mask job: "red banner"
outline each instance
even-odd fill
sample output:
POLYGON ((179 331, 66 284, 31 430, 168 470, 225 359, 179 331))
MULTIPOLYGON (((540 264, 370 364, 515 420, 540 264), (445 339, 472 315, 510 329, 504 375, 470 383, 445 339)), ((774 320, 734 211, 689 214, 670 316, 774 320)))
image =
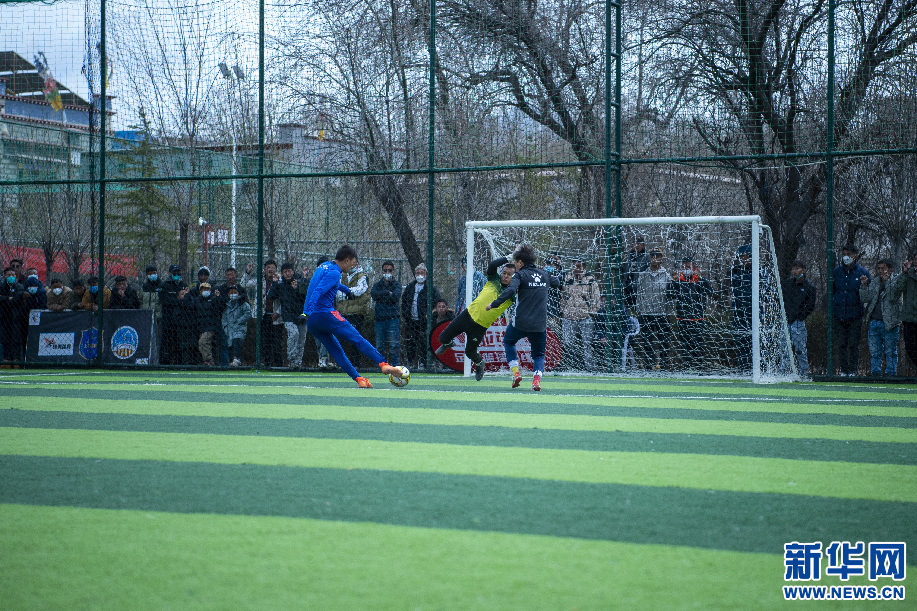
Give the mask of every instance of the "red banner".
MULTIPOLYGON (((503 341, 508 323, 505 318, 500 318, 488 329, 478 349, 489 370, 508 368, 503 341)), ((456 371, 463 372, 465 357, 465 334, 463 333, 455 338, 453 347, 437 357, 443 364, 456 371)), ((550 371, 559 363, 562 353, 561 343, 554 333, 548 328, 545 355, 545 370, 550 371)), ((532 369, 531 347, 528 339, 524 338, 516 344, 517 354, 520 364, 524 368, 532 369)), ((440 333, 449 325, 448 321, 433 329, 430 340, 431 349, 435 351, 441 344, 439 340, 440 333)))

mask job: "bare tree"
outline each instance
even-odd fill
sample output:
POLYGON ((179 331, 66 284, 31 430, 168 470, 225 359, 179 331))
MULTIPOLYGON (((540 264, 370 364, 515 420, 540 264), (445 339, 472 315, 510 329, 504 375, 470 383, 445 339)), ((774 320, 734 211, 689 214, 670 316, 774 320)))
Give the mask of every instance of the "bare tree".
MULTIPOLYGON (((655 67, 690 81, 699 93, 693 119, 694 128, 714 155, 788 155, 824 151, 827 143, 825 54, 824 45, 828 6, 825 0, 685 0, 661 6, 656 43, 667 50, 655 67)), ((893 66, 904 60, 917 42, 917 3, 913 0, 853 0, 840 6, 837 13, 839 53, 846 61, 838 64, 833 135, 838 150, 857 148, 855 124, 893 66)), ((826 172, 824 163, 788 157, 778 159, 724 162, 742 177, 750 213, 759 211, 774 231, 777 252, 782 271, 787 271, 802 243, 807 222, 824 204, 826 172)), ((839 179, 854 163, 850 161, 838 161, 835 173, 839 179)))
MULTIPOLYGON (((536 125, 542 126, 569 147, 562 155, 570 160, 592 162, 604 159, 604 4, 597 2, 553 2, 541 4, 528 0, 511 0, 496 3, 483 0, 451 0, 441 4, 440 21, 454 38, 461 41, 466 50, 467 65, 460 69, 465 87, 478 87, 496 103, 514 107, 536 125)), ((585 166, 581 169, 577 195, 581 216, 604 216, 604 169, 585 166)))
MULTIPOLYGON (((124 11, 112 22, 120 26, 112 31, 119 73, 129 80, 133 96, 142 104, 159 143, 171 148, 169 154, 162 156, 159 162, 165 174, 173 176, 199 176, 200 149, 205 140, 202 130, 212 103, 210 99, 216 76, 215 49, 220 18, 212 5, 195 1, 188 3, 177 0, 138 0, 135 4, 112 7, 124 11)), ((191 230, 196 224, 194 209, 200 185, 198 180, 167 182, 169 193, 179 211, 176 221, 178 237, 178 264, 185 270, 188 265, 188 252, 191 230)))

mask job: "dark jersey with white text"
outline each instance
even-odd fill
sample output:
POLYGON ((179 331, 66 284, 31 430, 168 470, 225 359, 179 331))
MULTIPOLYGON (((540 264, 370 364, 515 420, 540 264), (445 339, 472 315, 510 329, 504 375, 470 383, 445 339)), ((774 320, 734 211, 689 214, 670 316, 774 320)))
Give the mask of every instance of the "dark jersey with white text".
POLYGON ((531 265, 525 265, 514 274, 510 283, 490 305, 494 309, 518 292, 516 313, 513 325, 518 331, 533 332, 542 332, 546 330, 549 291, 551 287, 558 288, 561 282, 544 270, 531 265))

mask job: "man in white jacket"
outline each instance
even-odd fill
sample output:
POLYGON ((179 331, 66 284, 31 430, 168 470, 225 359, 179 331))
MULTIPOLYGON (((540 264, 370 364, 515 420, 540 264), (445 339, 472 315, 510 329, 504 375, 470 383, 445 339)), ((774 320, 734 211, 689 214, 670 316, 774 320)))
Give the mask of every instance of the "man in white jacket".
POLYGON ((640 336, 644 340, 640 342, 645 360, 644 364, 647 369, 670 369, 669 352, 671 347, 672 331, 668 317, 671 310, 670 301, 666 299, 666 289, 669 278, 668 270, 662 266, 663 252, 658 248, 654 248, 649 252, 650 264, 649 268, 636 274, 634 295, 635 299, 635 307, 640 325, 640 336))

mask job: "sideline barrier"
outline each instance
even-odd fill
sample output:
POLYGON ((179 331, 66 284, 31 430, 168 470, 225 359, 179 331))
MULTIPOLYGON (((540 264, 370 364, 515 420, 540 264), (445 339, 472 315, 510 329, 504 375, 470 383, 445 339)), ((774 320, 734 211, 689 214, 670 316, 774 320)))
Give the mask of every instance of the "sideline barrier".
MULTIPOLYGON (((86 364, 98 355, 99 337, 96 314, 89 312, 54 312, 47 310, 32 310, 29 315, 26 354, 26 363, 65 363, 86 364)), ((153 310, 106 310, 104 314, 104 327, 101 340, 102 350, 102 363, 107 364, 122 364, 149 365, 151 361, 153 326, 153 310)))

